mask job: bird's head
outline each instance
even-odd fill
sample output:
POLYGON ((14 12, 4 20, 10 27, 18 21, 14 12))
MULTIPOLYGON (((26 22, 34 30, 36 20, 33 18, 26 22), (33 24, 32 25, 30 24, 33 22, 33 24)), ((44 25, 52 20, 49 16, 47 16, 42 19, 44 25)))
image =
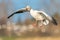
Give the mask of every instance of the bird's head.
POLYGON ((30 6, 26 6, 26 10, 29 11, 31 10, 31 7, 30 6))

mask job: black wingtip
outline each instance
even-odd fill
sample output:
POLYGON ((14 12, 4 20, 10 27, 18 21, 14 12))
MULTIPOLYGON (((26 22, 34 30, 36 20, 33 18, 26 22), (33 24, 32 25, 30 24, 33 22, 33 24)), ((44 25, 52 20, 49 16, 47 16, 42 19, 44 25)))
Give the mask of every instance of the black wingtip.
POLYGON ((55 25, 58 25, 57 21, 55 21, 57 20, 52 17, 53 21, 51 22, 55 25))
POLYGON ((6 17, 9 19, 10 17, 11 16, 6 17))
POLYGON ((16 13, 11 14, 11 15, 7 17, 8 19, 14 15, 16 13))

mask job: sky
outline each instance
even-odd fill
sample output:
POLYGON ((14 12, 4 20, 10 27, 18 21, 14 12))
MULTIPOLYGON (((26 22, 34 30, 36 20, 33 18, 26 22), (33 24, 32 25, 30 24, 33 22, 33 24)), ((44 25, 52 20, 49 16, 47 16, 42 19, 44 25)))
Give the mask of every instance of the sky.
MULTIPOLYGON (((28 5, 31 6, 32 9, 34 9, 34 10, 42 10, 45 11, 47 14, 49 14, 49 15, 53 15, 55 11, 56 12, 57 11, 56 6, 55 7, 53 3, 51 3, 51 0, 4 0, 6 3, 8 9, 8 13, 9 15, 17 10, 19 10, 19 9, 26 7, 28 5), (48 8, 51 7, 51 9, 48 8), (9 3, 11 3, 9 4, 9 3), (11 1, 11 2, 10 2, 11 1)), ((22 14, 17 14, 12 17, 13 22, 16 22, 18 20, 18 17, 20 17, 22 21, 24 21, 28 15, 28 17, 31 17, 31 15, 29 13, 26 12, 25 14, 22 13, 22 14)), ((60 5, 60 0, 55 0, 55 3, 60 5)), ((2 2, 2 0, 0 0, 0 4, 2 2)), ((59 9, 60 10, 60 9, 59 9)))
MULTIPOLYGON (((15 0, 12 0, 12 1, 14 8, 15 11, 22 8, 26 7, 28 5, 32 7, 33 9, 38 10, 44 10, 43 0, 42 2, 42 0, 17 0, 19 1, 15 0)), ((23 22, 27 16, 29 17, 31 17, 30 14, 26 13, 25 14, 21 14, 17 15, 19 14, 13 16, 13 21, 15 19, 14 23, 15 22, 16 22, 18 17, 20 17, 23 22), (28 15, 29 15, 30 16, 28 16, 28 15)), ((50 5, 50 1, 47 1, 47 4, 50 5)))

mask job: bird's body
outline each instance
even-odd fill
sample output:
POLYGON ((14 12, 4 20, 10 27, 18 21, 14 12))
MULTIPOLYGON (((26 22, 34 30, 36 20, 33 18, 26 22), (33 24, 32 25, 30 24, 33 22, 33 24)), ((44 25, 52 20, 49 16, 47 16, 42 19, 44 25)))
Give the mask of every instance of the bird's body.
POLYGON ((31 9, 30 12, 31 16, 37 20, 43 20, 44 19, 43 16, 40 15, 37 10, 35 10, 31 9))
POLYGON ((41 11, 39 11, 31 9, 30 12, 31 16, 37 20, 35 21, 41 21, 39 22, 45 25, 46 25, 50 22, 46 19, 46 16, 47 16, 45 12, 41 11), (43 14, 44 12, 45 14, 45 15, 43 14))

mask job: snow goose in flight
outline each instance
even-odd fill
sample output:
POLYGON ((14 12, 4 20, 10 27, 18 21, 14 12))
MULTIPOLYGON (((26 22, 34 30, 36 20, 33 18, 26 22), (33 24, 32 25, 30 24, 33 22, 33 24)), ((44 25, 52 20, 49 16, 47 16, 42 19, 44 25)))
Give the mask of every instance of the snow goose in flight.
POLYGON ((30 8, 32 7, 28 6, 27 7, 22 9, 15 12, 9 16, 7 17, 9 18, 13 16, 15 14, 26 12, 29 12, 33 18, 34 18, 38 21, 42 21, 44 25, 45 25, 49 24, 50 20, 54 25, 57 25, 57 23, 55 19, 53 18, 55 17, 52 17, 47 14, 43 11, 40 11, 32 9, 30 8))

